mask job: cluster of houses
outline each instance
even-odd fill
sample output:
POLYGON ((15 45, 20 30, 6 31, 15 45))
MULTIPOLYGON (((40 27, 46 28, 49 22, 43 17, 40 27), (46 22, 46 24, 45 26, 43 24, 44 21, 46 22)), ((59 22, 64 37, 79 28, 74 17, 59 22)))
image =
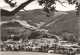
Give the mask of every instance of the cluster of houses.
MULTIPOLYGON (((28 28, 24 31, 23 35, 26 31, 27 35, 25 36, 28 36, 23 39, 23 37, 22 37, 18 40, 14 41, 13 38, 14 37, 16 36, 13 34, 11 36, 12 38, 11 39, 7 39, 7 41, 1 41, 0 47, 1 46, 0 50, 3 51, 27 51, 40 52, 53 53, 63 53, 61 54, 65 53, 63 54, 67 53, 75 51, 73 52, 78 53, 80 53, 80 46, 76 43, 71 43, 67 41, 64 41, 59 38, 59 36, 48 33, 48 30, 42 29, 41 30, 33 28, 28 28), (36 31, 37 31, 39 33, 41 34, 36 36, 40 37, 39 38, 27 39, 29 38, 29 34, 30 36, 33 30, 33 32, 36 31), (49 37, 43 37, 44 35, 47 36, 49 37)), ((35 32, 35 33, 36 34, 38 33, 35 32)))
POLYGON ((0 50, 3 51, 26 51, 35 52, 39 52, 52 53, 64 54, 68 53, 72 52, 70 53, 74 52, 78 54, 79 52, 80 54, 80 46, 77 45, 77 43, 70 43, 66 41, 61 41, 63 40, 59 41, 55 40, 57 39, 51 38, 43 38, 41 39, 31 39, 27 41, 23 42, 21 41, 23 40, 15 41, 9 40, 1 43, 1 45, 0 43, 1 47, 0 50))

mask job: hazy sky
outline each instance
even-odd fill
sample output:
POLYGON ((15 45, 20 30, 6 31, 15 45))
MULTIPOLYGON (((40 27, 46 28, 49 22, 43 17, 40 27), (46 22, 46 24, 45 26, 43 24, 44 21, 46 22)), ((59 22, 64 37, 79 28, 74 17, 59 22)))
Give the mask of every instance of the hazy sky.
MULTIPOLYGON (((66 11, 71 10, 75 10, 75 5, 69 5, 68 3, 64 3, 64 5, 67 7, 64 7, 60 4, 57 2, 55 3, 57 4, 56 7, 57 10, 66 11)), ((35 1, 31 3, 25 7, 26 10, 30 10, 42 8, 42 6, 38 6, 40 5, 36 2, 38 1, 35 1)), ((12 10, 12 9, 9 5, 4 2, 4 0, 0 0, 0 8, 2 8, 8 10, 12 10)), ((15 0, 13 1, 17 1, 17 6, 26 1, 27 0, 15 0)), ((63 1, 67 1, 65 0, 60 0, 63 1)), ((13 9, 14 9, 14 8, 13 7, 13 9)))

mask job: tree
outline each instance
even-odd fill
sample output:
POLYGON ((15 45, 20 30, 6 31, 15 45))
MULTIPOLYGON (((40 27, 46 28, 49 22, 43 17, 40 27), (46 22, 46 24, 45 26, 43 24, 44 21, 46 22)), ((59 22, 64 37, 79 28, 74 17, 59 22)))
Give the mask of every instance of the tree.
POLYGON ((76 14, 78 17, 80 10, 80 3, 77 2, 76 5, 76 14))
MULTIPOLYGON (((53 6, 57 3, 55 2, 58 1, 63 7, 64 5, 62 4, 66 2, 61 2, 60 0, 38 0, 39 5, 43 6, 44 4, 44 8, 43 8, 46 13, 47 17, 48 15, 49 17, 51 12, 55 12, 56 10, 55 11, 55 6, 53 6)), ((15 13, 19 12, 19 10, 23 9, 25 6, 34 1, 36 0, 29 0, 25 2, 20 5, 12 11, 8 11, 3 9, 1 9, 1 15, 4 16, 14 16, 15 13)), ((79 8, 76 12, 78 15, 80 10, 80 4, 79 6, 80 2, 79 0, 67 0, 69 4, 76 4, 77 8, 79 8), (77 3, 78 3, 78 4, 77 5, 77 3)), ((3 0, 12 7, 14 7, 16 5, 16 1, 15 3, 11 3, 12 0, 3 0)))

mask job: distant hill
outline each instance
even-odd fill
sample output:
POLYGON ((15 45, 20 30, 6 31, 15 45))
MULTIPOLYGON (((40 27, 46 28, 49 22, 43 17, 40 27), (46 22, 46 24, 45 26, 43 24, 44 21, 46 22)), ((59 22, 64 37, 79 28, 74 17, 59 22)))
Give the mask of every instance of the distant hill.
POLYGON ((43 12, 43 10, 40 9, 30 10, 29 11, 25 12, 24 11, 21 11, 16 14, 15 14, 15 17, 3 17, 1 18, 2 21, 9 21, 13 19, 25 20, 26 22, 27 20, 31 20, 35 24, 35 23, 38 23, 39 24, 40 22, 44 22, 44 25, 42 25, 40 28, 42 29, 48 29, 50 33, 53 33, 53 34, 59 34, 65 32, 73 33, 78 36, 79 35, 79 25, 78 24, 79 23, 78 20, 79 20, 79 17, 76 16, 75 11, 60 11, 56 13, 55 14, 53 12, 50 17, 47 17, 46 14, 43 12), (16 17, 16 18, 15 18, 16 17))

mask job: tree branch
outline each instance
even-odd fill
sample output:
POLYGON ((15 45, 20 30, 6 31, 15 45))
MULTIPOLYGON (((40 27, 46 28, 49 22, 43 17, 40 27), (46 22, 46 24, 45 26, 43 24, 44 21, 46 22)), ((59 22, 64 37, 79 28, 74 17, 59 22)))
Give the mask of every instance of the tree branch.
POLYGON ((22 9, 27 5, 33 1, 35 0, 29 0, 23 3, 15 9, 12 11, 10 11, 14 14, 18 12, 18 11, 22 9))
POLYGON ((18 12, 25 7, 25 6, 34 1, 35 0, 29 0, 25 2, 20 5, 12 11, 6 11, 8 10, 1 9, 1 16, 14 16, 14 14, 18 12))
POLYGON ((61 4, 66 2, 62 2, 59 0, 58 1, 62 6, 67 7, 63 5, 64 4, 61 4))

